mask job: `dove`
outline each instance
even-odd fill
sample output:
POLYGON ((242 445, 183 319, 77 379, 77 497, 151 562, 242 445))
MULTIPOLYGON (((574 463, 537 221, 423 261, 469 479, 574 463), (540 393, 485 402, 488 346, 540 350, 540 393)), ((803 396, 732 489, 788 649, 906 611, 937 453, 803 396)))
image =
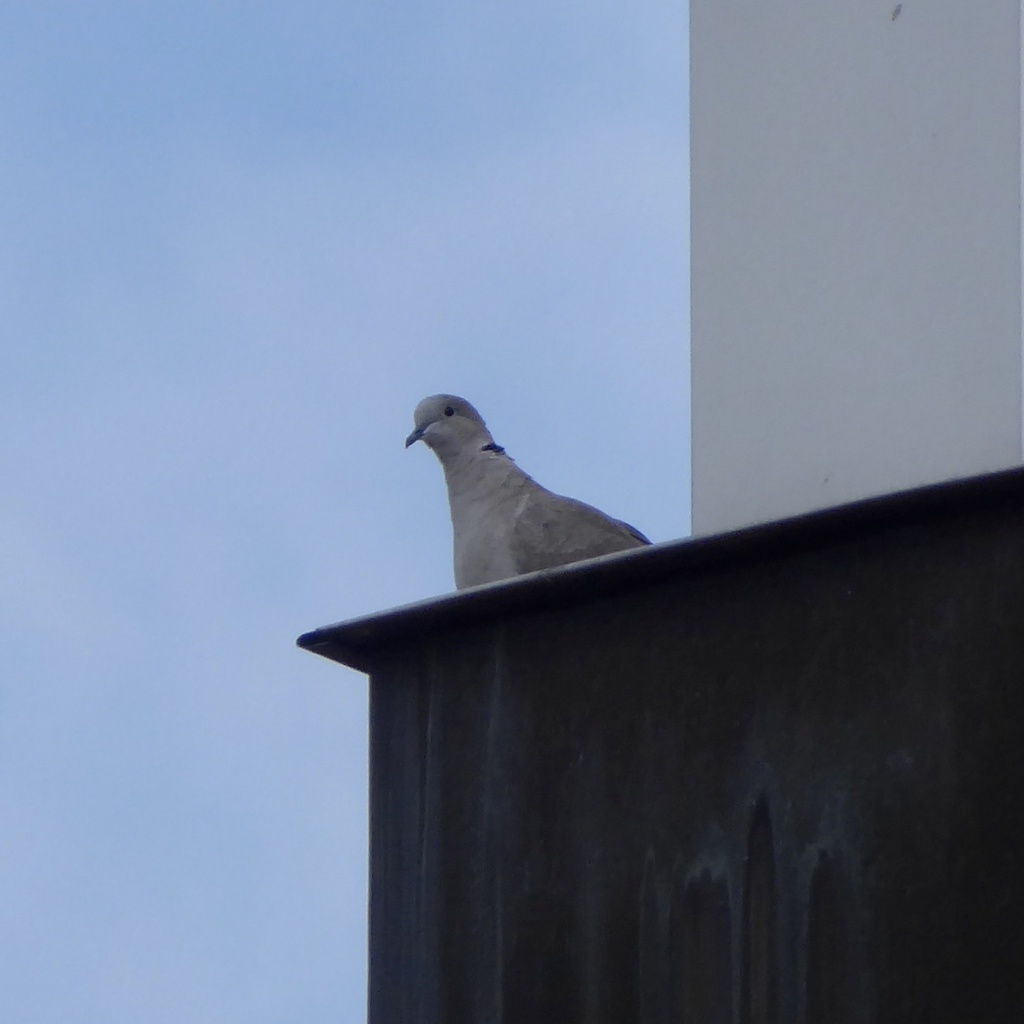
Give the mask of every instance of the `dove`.
POLYGON ((470 403, 459 396, 440 394, 423 399, 414 410, 414 430, 406 437, 405 448, 421 440, 438 458, 445 473, 453 531, 455 587, 461 589, 650 544, 641 532, 581 501, 553 493, 534 481, 494 440, 482 417, 470 403))

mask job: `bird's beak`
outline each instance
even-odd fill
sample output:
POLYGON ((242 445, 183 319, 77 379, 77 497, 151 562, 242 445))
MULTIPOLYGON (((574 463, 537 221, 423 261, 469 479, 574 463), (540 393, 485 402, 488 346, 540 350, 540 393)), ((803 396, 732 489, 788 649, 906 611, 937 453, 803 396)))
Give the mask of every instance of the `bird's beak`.
POLYGON ((422 439, 425 431, 425 427, 415 429, 412 433, 410 433, 405 441, 405 447, 407 448, 417 441, 422 439))

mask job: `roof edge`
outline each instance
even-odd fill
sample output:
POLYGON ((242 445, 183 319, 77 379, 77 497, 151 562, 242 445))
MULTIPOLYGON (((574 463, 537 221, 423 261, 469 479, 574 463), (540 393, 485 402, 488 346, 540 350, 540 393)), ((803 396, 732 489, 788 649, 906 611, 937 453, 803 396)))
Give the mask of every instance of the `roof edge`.
POLYGON ((788 551, 852 538, 864 530, 951 515, 1010 501, 1024 506, 1024 466, 1005 470, 873 497, 723 533, 674 540, 469 588, 312 630, 298 637, 297 646, 365 673, 371 672, 384 646, 406 638, 527 609, 538 609, 601 597, 661 581, 686 570, 746 558, 769 557, 788 551))

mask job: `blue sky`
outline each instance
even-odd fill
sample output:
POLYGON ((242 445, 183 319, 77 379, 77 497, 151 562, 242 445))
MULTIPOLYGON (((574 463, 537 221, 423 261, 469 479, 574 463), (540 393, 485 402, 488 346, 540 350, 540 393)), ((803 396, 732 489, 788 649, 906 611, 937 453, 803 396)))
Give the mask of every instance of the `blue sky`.
POLYGON ((481 409, 500 444, 543 484, 594 503, 663 541, 689 532, 689 453, 686 9, 677 4, 535 3, 50 3, 39 0, 0 9, 0 638, 5 670, 0 686, 0 1020, 45 1023, 357 1022, 365 1018, 366 679, 294 648, 300 631, 451 590, 450 532, 441 472, 426 448, 402 448, 417 400, 440 390, 464 394, 481 409))

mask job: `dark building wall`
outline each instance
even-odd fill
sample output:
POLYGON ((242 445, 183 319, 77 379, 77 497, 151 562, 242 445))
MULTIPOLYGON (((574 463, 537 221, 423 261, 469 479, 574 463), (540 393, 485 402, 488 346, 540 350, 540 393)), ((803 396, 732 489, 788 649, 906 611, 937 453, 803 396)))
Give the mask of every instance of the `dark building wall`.
POLYGON ((864 504, 723 537, 665 546, 500 585, 309 634, 302 645, 371 671, 371 798, 370 1019, 374 1024, 484 1022, 791 1022, 846 1024, 1013 1020, 1024 1006, 1021 859, 1024 698, 1024 475, 1014 472, 864 504))

